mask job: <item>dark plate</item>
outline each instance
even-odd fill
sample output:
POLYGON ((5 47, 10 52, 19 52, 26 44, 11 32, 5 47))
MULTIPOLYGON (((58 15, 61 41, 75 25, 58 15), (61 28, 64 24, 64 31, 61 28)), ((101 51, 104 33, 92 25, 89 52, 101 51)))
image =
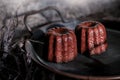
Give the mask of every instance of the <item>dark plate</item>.
POLYGON ((115 30, 109 29, 107 29, 108 39, 108 50, 102 54, 101 55, 97 55, 89 57, 83 56, 85 55, 78 54, 77 58, 74 60, 70 62, 66 63, 54 63, 46 61, 44 59, 43 60, 41 56, 43 53, 43 46, 41 44, 34 42, 30 41, 26 41, 26 49, 28 53, 30 53, 31 58, 37 63, 41 66, 42 66, 56 73, 67 76, 79 79, 89 79, 93 80, 94 79, 98 79, 98 78, 102 80, 109 79, 120 79, 120 32, 115 30))

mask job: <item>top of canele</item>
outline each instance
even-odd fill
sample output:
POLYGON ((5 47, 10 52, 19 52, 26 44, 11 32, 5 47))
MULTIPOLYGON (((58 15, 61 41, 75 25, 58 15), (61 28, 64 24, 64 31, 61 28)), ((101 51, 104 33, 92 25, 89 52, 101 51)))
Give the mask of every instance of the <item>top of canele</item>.
POLYGON ((96 21, 87 21, 80 23, 79 27, 80 26, 81 27, 88 28, 92 28, 96 27, 99 23, 96 21))
POLYGON ((98 24, 95 22, 93 23, 91 23, 87 26, 90 27, 94 27, 98 24))
POLYGON ((67 28, 59 27, 55 28, 51 28, 53 29, 49 30, 52 34, 59 35, 67 34, 69 31, 67 28))
POLYGON ((63 28, 61 29, 56 30, 56 33, 63 34, 64 34, 68 33, 68 29, 63 28))

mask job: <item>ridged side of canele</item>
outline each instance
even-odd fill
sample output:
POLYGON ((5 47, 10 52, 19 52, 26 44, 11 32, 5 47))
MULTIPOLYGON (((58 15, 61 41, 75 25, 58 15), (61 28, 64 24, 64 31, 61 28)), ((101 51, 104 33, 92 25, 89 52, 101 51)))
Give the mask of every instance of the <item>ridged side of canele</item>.
MULTIPOLYGON (((47 33, 47 35, 48 39, 47 37, 48 41, 48 60, 54 62, 60 63, 61 62, 67 62, 73 60, 77 55, 77 44, 76 37, 73 31, 72 30, 68 30, 68 32, 64 34, 61 34, 54 32, 56 29, 61 29, 61 28, 62 27, 56 27, 58 28, 54 28, 50 29, 47 33)), ((63 26, 62 29, 65 29, 67 28, 63 28, 63 26)))
POLYGON ((91 21, 87 21, 85 22, 84 22, 80 24, 76 27, 75 32, 77 37, 77 41, 78 51, 79 53, 83 54, 87 52, 88 53, 89 51, 90 55, 97 54, 101 54, 101 53, 106 51, 108 45, 107 44, 107 38, 106 31, 104 25, 100 24, 102 23, 91 21), (96 25, 90 26, 92 27, 88 26, 90 23, 96 23, 96 25))

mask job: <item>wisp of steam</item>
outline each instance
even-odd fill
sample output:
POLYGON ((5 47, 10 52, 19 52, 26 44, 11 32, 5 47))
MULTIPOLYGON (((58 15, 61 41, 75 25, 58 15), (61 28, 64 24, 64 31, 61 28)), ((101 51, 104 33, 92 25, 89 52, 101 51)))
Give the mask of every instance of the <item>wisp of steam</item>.
POLYGON ((48 6, 54 6, 58 8, 61 12, 67 14, 67 16, 75 15, 80 16, 89 14, 97 12, 104 11, 105 9, 109 9, 109 8, 114 6, 114 4, 113 3, 117 0, 1 0, 0 2, 0 6, 4 6, 7 13, 9 13, 13 15, 14 15, 16 11, 20 14, 21 13, 22 13, 32 10, 38 10, 44 8, 48 6))

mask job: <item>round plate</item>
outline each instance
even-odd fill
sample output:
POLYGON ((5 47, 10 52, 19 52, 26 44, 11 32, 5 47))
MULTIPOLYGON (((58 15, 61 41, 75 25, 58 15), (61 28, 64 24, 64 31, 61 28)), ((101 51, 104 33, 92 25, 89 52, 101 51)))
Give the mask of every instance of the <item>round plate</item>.
POLYGON ((70 62, 66 63, 55 63, 49 62, 44 60, 41 56, 43 53, 43 46, 42 44, 38 42, 31 41, 27 40, 29 41, 26 41, 25 47, 26 45, 26 50, 29 54, 30 53, 31 58, 37 63, 41 66, 42 66, 56 73, 67 76, 79 79, 91 79, 91 80, 95 79, 99 80, 112 79, 120 79, 120 68, 119 70, 120 66, 120 32, 118 31, 113 30, 109 29, 107 29, 108 39, 107 38, 108 42, 108 47, 107 51, 103 53, 100 55, 96 55, 89 57, 83 56, 85 55, 78 54, 77 58, 74 60, 70 62))

